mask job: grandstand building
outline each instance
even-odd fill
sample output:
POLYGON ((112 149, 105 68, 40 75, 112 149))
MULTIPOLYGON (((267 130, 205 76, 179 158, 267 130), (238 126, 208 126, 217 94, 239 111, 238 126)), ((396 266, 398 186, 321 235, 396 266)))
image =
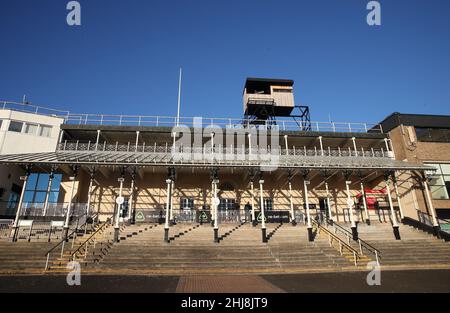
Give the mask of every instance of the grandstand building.
POLYGON ((13 241, 30 238, 33 231, 49 225, 48 239, 60 232, 62 239, 67 239, 74 224, 110 222, 114 230, 114 241, 120 241, 123 225, 156 223, 165 229, 160 241, 170 242, 171 226, 187 224, 210 224, 210 240, 218 244, 222 226, 246 223, 261 231, 261 241, 266 243, 270 236, 266 230, 272 222, 304 226, 306 240, 315 241, 314 228, 317 223, 346 225, 355 241, 359 238, 358 228, 383 223, 392 240, 402 240, 399 226, 404 222, 422 224, 437 236, 445 236, 443 221, 450 208, 449 193, 450 161, 449 157, 450 117, 393 114, 379 124, 323 122, 294 119, 293 80, 248 79, 243 93, 245 119, 215 118, 198 118, 85 114, 72 114, 68 112, 41 112, 42 108, 5 101, 1 110, 1 184, 3 229, 8 228, 7 237, 13 241))

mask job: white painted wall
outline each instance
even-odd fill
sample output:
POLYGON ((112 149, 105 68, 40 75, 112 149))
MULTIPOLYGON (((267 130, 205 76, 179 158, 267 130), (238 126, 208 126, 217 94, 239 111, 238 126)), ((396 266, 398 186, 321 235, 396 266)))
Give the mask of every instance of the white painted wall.
MULTIPOLYGON (((15 154, 26 153, 55 152, 59 138, 61 124, 63 123, 63 119, 55 117, 4 109, 0 109, 0 118, 1 122, 0 129, 0 154, 15 154), (16 121, 28 123, 37 124, 38 128, 35 134, 26 134, 24 126, 21 133, 8 131, 9 125, 11 121, 16 121), (52 126, 52 130, 48 137, 39 136, 38 134, 40 125, 52 126)), ((0 165, 0 187, 4 190, 0 200, 0 215, 2 213, 11 193, 11 188, 14 183, 20 186, 24 183, 18 178, 24 174, 24 170, 19 166, 13 165, 0 165)))
POLYGON ((0 130, 0 154, 34 153, 41 152, 51 152, 56 150, 60 131, 60 126, 63 122, 63 119, 55 117, 17 111, 0 109, 0 120, 2 120, 0 130), (49 137, 38 136, 38 133, 34 134, 30 134, 24 133, 24 127, 21 133, 10 131, 8 131, 9 125, 11 121, 16 121, 37 124, 38 128, 42 125, 52 126, 52 130, 49 137))

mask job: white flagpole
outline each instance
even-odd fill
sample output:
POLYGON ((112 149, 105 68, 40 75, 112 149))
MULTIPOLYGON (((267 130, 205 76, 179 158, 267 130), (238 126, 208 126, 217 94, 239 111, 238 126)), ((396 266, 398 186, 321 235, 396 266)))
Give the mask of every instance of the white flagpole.
POLYGON ((180 66, 179 76, 179 80, 178 97, 178 102, 177 115, 177 119, 176 123, 178 127, 179 125, 180 113, 180 109, 181 93, 181 89, 182 73, 182 69, 180 66))

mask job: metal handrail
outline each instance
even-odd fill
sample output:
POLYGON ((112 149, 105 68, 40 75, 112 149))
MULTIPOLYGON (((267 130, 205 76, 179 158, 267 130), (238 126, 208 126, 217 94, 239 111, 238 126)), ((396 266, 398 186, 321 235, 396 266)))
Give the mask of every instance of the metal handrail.
POLYGON ((286 149, 281 146, 275 147, 263 147, 255 146, 250 149, 247 147, 226 147, 220 146, 213 149, 205 145, 201 147, 191 147, 167 145, 137 145, 129 143, 127 144, 118 144, 117 142, 113 144, 104 142, 96 144, 91 142, 67 141, 57 144, 57 151, 87 151, 106 152, 141 153, 179 153, 190 154, 195 153, 204 155, 209 154, 225 154, 246 155, 262 153, 277 154, 281 156, 288 157, 308 156, 315 157, 353 157, 376 158, 393 158, 393 153, 382 149, 358 150, 358 151, 335 148, 327 148, 322 151, 318 149, 308 149, 304 146, 297 147, 293 145, 292 149, 286 149))
POLYGON ((332 239, 336 240, 339 244, 339 251, 342 256, 342 249, 344 248, 353 254, 354 262, 355 266, 359 265, 358 264, 358 259, 362 258, 361 257, 361 256, 357 250, 352 247, 336 235, 323 226, 317 221, 315 219, 311 219, 311 221, 315 224, 319 231, 324 231, 329 237, 330 243, 330 247, 332 243, 332 239))
MULTIPOLYGON (((364 248, 375 256, 377 264, 379 265, 379 259, 382 259, 381 252, 373 246, 368 243, 360 238, 358 238, 357 242, 358 242, 360 253, 363 254, 362 249, 363 248, 364 248)), ((332 223, 336 233, 336 230, 338 230, 346 236, 349 244, 351 238, 354 236, 351 232, 335 222, 332 223)))
POLYGON ((82 243, 80 245, 71 255, 71 259, 74 260, 75 256, 81 249, 85 244, 86 246, 86 253, 87 251, 87 245, 92 238, 98 233, 101 231, 103 231, 106 226, 110 223, 112 218, 110 217, 94 232, 82 243))
POLYGON ((58 247, 61 245, 61 257, 63 256, 64 250, 65 242, 69 240, 67 239, 71 237, 73 238, 72 242, 72 246, 73 244, 76 236, 73 236, 78 230, 87 224, 87 218, 85 221, 82 225, 78 225, 78 222, 80 218, 86 215, 86 213, 77 218, 77 225, 73 231, 71 232, 49 250, 48 250, 45 255, 46 257, 46 261, 45 270, 49 269, 48 268, 48 263, 50 258, 50 254, 58 247))
MULTIPOLYGON (((131 115, 127 115, 76 113, 70 113, 70 111, 53 109, 28 103, 0 100, 0 108, 45 115, 64 119, 64 124, 75 124, 114 125, 159 126, 163 126, 172 127, 182 125, 191 127, 197 124, 198 117, 187 117, 161 116, 131 115)), ((263 125, 253 125, 251 119, 231 118, 208 118, 202 118, 205 124, 228 127, 263 127, 272 128, 276 127, 280 130, 305 130, 296 123, 296 121, 287 119, 280 119, 275 126, 269 121, 262 121, 263 125)), ((348 132, 377 133, 384 133, 380 124, 368 123, 344 122, 324 122, 312 121, 310 131, 348 132)))

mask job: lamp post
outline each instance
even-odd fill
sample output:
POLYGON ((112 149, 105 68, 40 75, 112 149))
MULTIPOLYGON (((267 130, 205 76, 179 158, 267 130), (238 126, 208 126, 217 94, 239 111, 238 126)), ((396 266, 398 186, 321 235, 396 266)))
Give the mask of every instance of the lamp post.
POLYGON ((264 202, 263 195, 263 188, 264 180, 262 179, 259 180, 260 190, 260 198, 261 216, 261 224, 262 238, 262 242, 265 243, 267 242, 266 230, 265 221, 264 202))
POLYGON ((214 231, 213 229, 214 235, 214 241, 215 243, 219 243, 218 230, 218 205, 220 201, 217 196, 217 189, 218 179, 214 179, 213 182, 213 190, 214 196, 213 200, 214 214, 214 231))
POLYGON ((117 210, 115 219, 114 234, 114 241, 117 242, 119 241, 119 234, 120 230, 119 225, 120 213, 122 206, 122 205, 124 202, 124 198, 122 197, 122 193, 123 187, 124 177, 121 177, 117 179, 120 184, 119 191, 119 196, 116 200, 117 206, 117 210))
POLYGON ((385 173, 385 180, 386 190, 388 198, 391 214, 393 232, 396 240, 400 240, 399 226, 397 220, 393 206, 390 188, 390 176, 389 178, 390 173, 385 173))
POLYGON ((304 176, 303 182, 304 188, 304 194, 306 210, 307 220, 307 226, 308 236, 308 240, 312 242, 314 239, 312 229, 311 219, 309 203, 308 188, 307 186, 311 183, 307 180, 307 176, 309 174, 307 174, 305 175, 304 176))
POLYGON ((251 193, 251 207, 252 205, 251 214, 252 224, 254 228, 257 224, 257 223, 255 215, 254 197, 254 186, 253 179, 250 183, 251 193))
POLYGON ((167 187, 167 191, 166 210, 165 217, 164 236, 164 241, 167 243, 169 243, 169 209, 170 203, 171 185, 171 179, 167 179, 166 181, 167 187))
POLYGON ((23 204, 23 199, 27 184, 29 177, 31 173, 31 167, 27 167, 26 169, 26 173, 25 175, 20 177, 20 179, 24 182, 22 188, 21 194, 20 196, 18 205, 14 222, 13 227, 12 226, 13 230, 12 242, 16 242, 17 240, 18 233, 19 227, 19 220, 21 212, 22 202, 23 204))

